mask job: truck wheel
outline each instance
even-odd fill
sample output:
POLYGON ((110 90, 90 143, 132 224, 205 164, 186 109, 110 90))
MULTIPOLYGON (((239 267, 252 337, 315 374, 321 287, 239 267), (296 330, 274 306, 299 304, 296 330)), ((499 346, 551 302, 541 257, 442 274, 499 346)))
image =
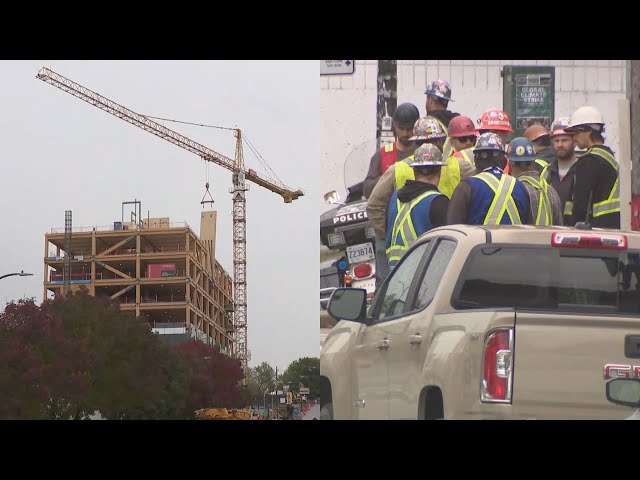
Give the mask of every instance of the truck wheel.
POLYGON ((320 411, 320 420, 333 420, 333 410, 332 403, 327 403, 323 405, 322 404, 320 411))

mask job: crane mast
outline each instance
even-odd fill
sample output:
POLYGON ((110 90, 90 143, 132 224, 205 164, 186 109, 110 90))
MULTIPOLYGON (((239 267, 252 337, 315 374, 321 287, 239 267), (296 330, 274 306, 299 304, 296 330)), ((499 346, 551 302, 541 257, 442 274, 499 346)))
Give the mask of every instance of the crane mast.
POLYGON ((246 199, 245 192, 249 190, 248 180, 281 196, 285 203, 290 203, 305 194, 301 189, 293 190, 281 184, 277 184, 261 177, 253 169, 245 170, 242 146, 242 135, 240 129, 234 129, 236 140, 235 160, 232 160, 182 135, 91 90, 45 67, 37 73, 37 78, 121 119, 199 156, 204 160, 217 164, 232 172, 232 182, 233 186, 230 190, 233 202, 233 243, 235 354, 240 361, 242 368, 246 373, 248 366, 247 319, 246 244, 246 199))

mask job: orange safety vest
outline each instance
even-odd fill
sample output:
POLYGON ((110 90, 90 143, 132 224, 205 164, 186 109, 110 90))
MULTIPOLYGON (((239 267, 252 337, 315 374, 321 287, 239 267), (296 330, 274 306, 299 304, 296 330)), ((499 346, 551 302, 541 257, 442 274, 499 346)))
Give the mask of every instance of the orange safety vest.
POLYGON ((380 150, 381 154, 380 172, 381 176, 390 166, 395 164, 398 160, 397 150, 395 142, 383 145, 380 150))

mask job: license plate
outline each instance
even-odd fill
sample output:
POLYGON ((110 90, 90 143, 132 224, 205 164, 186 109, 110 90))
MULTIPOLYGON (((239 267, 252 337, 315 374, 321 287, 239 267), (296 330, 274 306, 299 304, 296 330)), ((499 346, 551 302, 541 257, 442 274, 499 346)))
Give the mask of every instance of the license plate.
POLYGON ((366 243, 347 247, 346 250, 348 262, 351 264, 354 264, 366 261, 375 260, 375 255, 373 245, 370 241, 369 243, 366 243))
POLYGON ((366 289, 368 293, 372 293, 375 292, 375 278, 369 278, 371 279, 359 280, 354 280, 352 283, 352 287, 355 288, 361 288, 366 289))

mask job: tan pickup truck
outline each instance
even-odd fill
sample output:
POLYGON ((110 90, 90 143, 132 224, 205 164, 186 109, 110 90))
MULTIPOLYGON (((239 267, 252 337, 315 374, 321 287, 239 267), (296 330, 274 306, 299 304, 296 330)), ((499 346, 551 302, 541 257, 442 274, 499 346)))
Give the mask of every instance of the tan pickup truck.
POLYGON ((611 378, 640 378, 640 233, 597 229, 587 230, 565 227, 501 226, 489 227, 456 225, 435 229, 422 236, 394 269, 366 311, 366 290, 350 288, 336 290, 329 301, 328 312, 339 321, 327 336, 321 351, 321 419, 624 419, 630 415, 630 408, 607 401, 604 384, 611 378))

